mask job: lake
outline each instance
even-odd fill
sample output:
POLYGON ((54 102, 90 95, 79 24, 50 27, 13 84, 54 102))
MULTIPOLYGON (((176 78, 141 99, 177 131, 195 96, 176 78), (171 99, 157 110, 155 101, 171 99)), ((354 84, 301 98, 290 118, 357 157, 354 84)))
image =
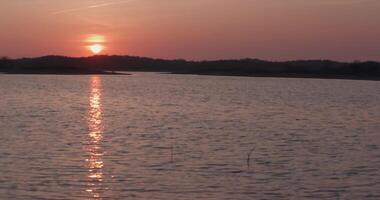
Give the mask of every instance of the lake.
POLYGON ((130 76, 105 75, 81 75, 71 76, 49 75, 0 75, 0 199, 171 199, 186 200, 203 199, 207 200, 232 199, 236 200, 255 199, 380 199, 380 82, 374 81, 234 77, 158 74, 154 73, 134 73, 130 76))

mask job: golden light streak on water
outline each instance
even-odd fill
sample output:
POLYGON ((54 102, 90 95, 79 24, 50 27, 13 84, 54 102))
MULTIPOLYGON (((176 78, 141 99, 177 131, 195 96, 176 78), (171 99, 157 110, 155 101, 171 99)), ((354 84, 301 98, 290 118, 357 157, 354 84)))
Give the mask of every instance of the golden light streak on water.
POLYGON ((87 140, 86 152, 88 156, 86 160, 86 167, 88 171, 87 180, 88 180, 88 184, 85 190, 89 195, 91 199, 102 199, 102 193, 104 192, 104 188, 102 186, 102 182, 104 178, 103 167, 104 167, 104 163, 102 158, 104 154, 102 147, 103 133, 104 129, 103 120, 103 114, 101 100, 102 92, 101 84, 101 80, 99 76, 93 76, 90 80, 90 89, 89 106, 89 110, 87 115, 88 131, 89 129, 87 140))

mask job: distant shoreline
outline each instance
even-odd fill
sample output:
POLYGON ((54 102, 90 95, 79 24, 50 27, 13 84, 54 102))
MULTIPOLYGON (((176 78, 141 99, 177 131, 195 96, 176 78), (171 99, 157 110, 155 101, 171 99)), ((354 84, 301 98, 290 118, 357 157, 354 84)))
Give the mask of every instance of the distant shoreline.
POLYGON ((10 59, 4 58, 0 59, 0 72, 8 74, 41 74, 74 75, 98 74, 107 75, 128 75, 121 72, 157 72, 173 74, 186 74, 203 75, 226 76, 261 77, 302 78, 335 79, 368 80, 380 80, 380 63, 372 61, 347 63, 327 60, 306 60, 286 61, 278 62, 247 58, 246 59, 230 60, 197 61, 177 60, 168 60, 133 56, 103 55, 98 56, 82 57, 48 56, 33 58, 10 59))
POLYGON ((149 72, 166 74, 177 75, 189 75, 210 76, 218 76, 241 77, 250 77, 255 78, 253 77, 264 78, 283 78, 306 79, 310 79, 343 80, 359 80, 376 81, 380 81, 380 77, 366 77, 344 76, 324 76, 320 75, 298 74, 239 74, 207 73, 183 73, 152 71, 128 71, 128 73, 120 72, 109 73, 109 72, 84 73, 58 73, 54 72, 50 73, 26 72, 8 73, 4 72, 0 72, 0 74, 9 75, 65 75, 63 76, 72 75, 119 75, 126 76, 133 75, 133 72, 149 72))
POLYGON ((169 74, 190 75, 211 76, 222 76, 243 77, 247 77, 276 78, 287 78, 314 79, 326 79, 347 80, 361 80, 376 81, 380 81, 380 77, 363 77, 347 76, 341 75, 343 76, 327 76, 319 75, 299 74, 245 74, 247 75, 241 74, 225 74, 221 73, 217 74, 209 73, 203 73, 195 74, 197 73, 192 74, 186 73, 166 73, 169 74))

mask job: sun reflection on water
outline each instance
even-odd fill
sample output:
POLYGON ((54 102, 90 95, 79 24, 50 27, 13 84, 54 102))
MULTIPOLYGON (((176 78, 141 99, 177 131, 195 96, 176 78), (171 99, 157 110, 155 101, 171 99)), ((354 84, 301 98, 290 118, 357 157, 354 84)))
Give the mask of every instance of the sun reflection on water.
POLYGON ((104 152, 102 147, 103 133, 104 129, 103 120, 103 114, 101 100, 101 80, 99 76, 92 76, 90 82, 90 87, 89 108, 87 116, 87 122, 89 131, 87 139, 86 152, 88 156, 86 160, 86 167, 88 171, 88 175, 87 176, 88 182, 87 186, 85 190, 89 195, 93 199, 102 199, 102 194, 104 190, 103 185, 103 181, 104 177, 103 170, 104 165, 103 158, 104 152))

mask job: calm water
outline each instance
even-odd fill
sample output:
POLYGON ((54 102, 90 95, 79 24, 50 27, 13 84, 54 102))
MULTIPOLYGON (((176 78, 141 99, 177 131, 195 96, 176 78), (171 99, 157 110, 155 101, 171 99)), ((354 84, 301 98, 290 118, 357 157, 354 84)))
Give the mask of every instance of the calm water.
POLYGON ((380 199, 380 82, 367 81, 258 78, 170 75, 147 73, 138 73, 131 76, 66 76, 44 75, 0 75, 0 199, 189 199, 339 199, 380 199))

